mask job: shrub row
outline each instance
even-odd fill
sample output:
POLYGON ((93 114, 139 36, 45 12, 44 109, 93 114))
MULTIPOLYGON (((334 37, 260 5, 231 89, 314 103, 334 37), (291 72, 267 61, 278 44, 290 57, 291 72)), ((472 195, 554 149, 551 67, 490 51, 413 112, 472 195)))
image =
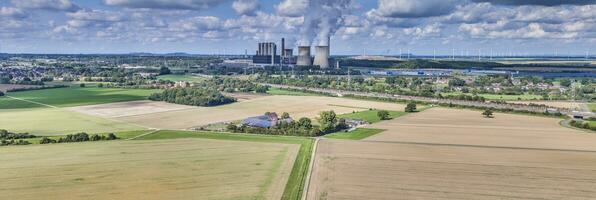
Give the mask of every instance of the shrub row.
POLYGON ((82 142, 91 141, 110 140, 114 140, 118 139, 116 135, 112 133, 108 134, 108 136, 100 135, 95 134, 90 136, 86 133, 82 132, 81 133, 73 134, 66 135, 66 137, 62 137, 57 140, 46 137, 44 137, 40 140, 40 144, 61 143, 82 142))

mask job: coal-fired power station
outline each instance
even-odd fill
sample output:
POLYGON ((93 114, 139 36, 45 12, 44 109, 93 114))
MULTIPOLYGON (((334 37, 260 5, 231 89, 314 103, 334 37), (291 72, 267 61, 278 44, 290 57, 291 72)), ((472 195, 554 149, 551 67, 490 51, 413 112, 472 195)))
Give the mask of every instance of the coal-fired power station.
POLYGON ((329 46, 315 46, 315 55, 313 65, 318 65, 320 68, 324 69, 329 68, 329 59, 330 51, 329 46))
POLYGON ((311 46, 298 46, 298 53, 295 57, 292 52, 292 48, 286 49, 285 39, 282 37, 281 43, 281 47, 280 54, 278 54, 278 49, 276 44, 272 42, 265 42, 259 43, 258 49, 252 59, 254 65, 265 66, 277 65, 284 66, 290 66, 294 65, 301 66, 318 66, 323 69, 329 68, 330 66, 329 62, 330 54, 330 46, 328 40, 325 45, 315 46, 314 59, 311 54, 311 46))

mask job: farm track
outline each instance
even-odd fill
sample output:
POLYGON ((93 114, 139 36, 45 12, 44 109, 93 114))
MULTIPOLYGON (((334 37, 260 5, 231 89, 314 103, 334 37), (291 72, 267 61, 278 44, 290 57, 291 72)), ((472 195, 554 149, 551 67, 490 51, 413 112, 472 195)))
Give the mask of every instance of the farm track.
POLYGON ((9 96, 7 95, 6 97, 13 99, 22 101, 35 104, 44 106, 52 108, 60 108, 55 106, 54 106, 38 102, 24 99, 11 96, 9 96))

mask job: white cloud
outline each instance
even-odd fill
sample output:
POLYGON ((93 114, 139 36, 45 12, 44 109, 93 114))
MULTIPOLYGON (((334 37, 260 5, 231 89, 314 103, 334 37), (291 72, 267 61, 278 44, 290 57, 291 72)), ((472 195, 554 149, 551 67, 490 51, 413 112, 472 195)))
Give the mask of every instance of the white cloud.
POLYGON ((25 18, 27 15, 22 9, 10 7, 0 7, 0 17, 20 18, 25 18))
POLYGON ((283 16, 294 17, 298 17, 303 16, 303 14, 307 11, 309 4, 309 0, 282 0, 279 4, 275 6, 278 15, 283 16))
POLYGON ((254 16, 256 12, 260 7, 260 5, 258 1, 256 0, 237 0, 233 2, 232 7, 238 15, 249 15, 254 16))
POLYGON ((67 11, 71 12, 80 9, 77 5, 72 3, 68 0, 11 0, 11 3, 15 6, 20 8, 35 9, 39 9, 55 11, 67 11))
POLYGON ((202 10, 211 8, 222 3, 227 0, 104 0, 105 5, 118 6, 132 8, 139 8, 162 9, 171 9, 194 10, 202 10))
POLYGON ((378 8, 371 10, 378 15, 383 17, 402 18, 410 18, 429 17, 445 15, 451 13, 455 8, 461 1, 453 0, 379 0, 378 8))

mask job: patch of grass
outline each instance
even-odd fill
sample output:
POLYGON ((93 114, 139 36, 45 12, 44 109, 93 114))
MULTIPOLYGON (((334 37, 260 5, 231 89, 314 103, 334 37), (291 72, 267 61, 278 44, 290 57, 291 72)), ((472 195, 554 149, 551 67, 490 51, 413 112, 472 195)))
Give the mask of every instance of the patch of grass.
MULTIPOLYGON (((16 92, 9 92, 7 95, 23 99, 59 107, 66 107, 86 105, 90 105, 108 103, 129 101, 146 99, 151 94, 160 90, 138 89, 106 88, 99 88, 90 86, 86 87, 71 86, 73 87, 50 89, 16 92)), ((0 103, 0 109, 41 107, 30 102, 28 107, 21 103, 19 104, 8 104, 0 103)))
POLYGON ((164 80, 175 81, 175 82, 179 81, 194 82, 199 82, 207 79, 204 77, 189 75, 183 74, 185 75, 179 74, 170 74, 168 75, 163 75, 157 76, 157 79, 164 80))
POLYGON ((197 138, 223 140, 245 141, 256 142, 280 143, 291 144, 299 144, 300 148, 287 184, 282 197, 283 200, 296 200, 301 199, 305 182, 305 179, 308 173, 314 141, 312 138, 299 137, 283 136, 256 135, 246 134, 217 133, 213 132, 189 131, 178 131, 162 130, 136 139, 139 140, 150 140, 163 139, 186 138, 197 138))
POLYGON ((124 131, 139 130, 145 129, 146 128, 123 122, 119 122, 97 117, 82 114, 61 109, 51 108, 35 108, 33 109, 12 109, 4 110, 0 109, 0 128, 12 131, 13 132, 27 132, 36 135, 46 135, 46 136, 71 134, 80 132, 95 133, 118 132, 124 131))
MULTIPOLYGON (((352 113, 343 114, 338 116, 338 118, 351 119, 357 119, 364 120, 370 123, 375 123, 381 121, 381 120, 377 115, 377 114, 379 110, 365 110, 367 111, 363 111, 352 113)), ((388 111, 389 113, 389 118, 393 119, 404 115, 408 113, 404 112, 398 111, 388 111)))
POLYGON ((587 104, 589 108, 592 112, 596 112, 596 103, 589 103, 587 104))
POLYGON ((296 96, 323 96, 318 94, 298 91, 289 90, 277 88, 268 88, 270 89, 266 92, 269 94, 274 95, 279 95, 296 96))
POLYGON ((385 131, 385 130, 381 129, 363 128, 357 128, 356 130, 348 132, 342 132, 344 131, 328 134, 323 137, 334 139, 341 139, 356 140, 360 140, 385 131))

